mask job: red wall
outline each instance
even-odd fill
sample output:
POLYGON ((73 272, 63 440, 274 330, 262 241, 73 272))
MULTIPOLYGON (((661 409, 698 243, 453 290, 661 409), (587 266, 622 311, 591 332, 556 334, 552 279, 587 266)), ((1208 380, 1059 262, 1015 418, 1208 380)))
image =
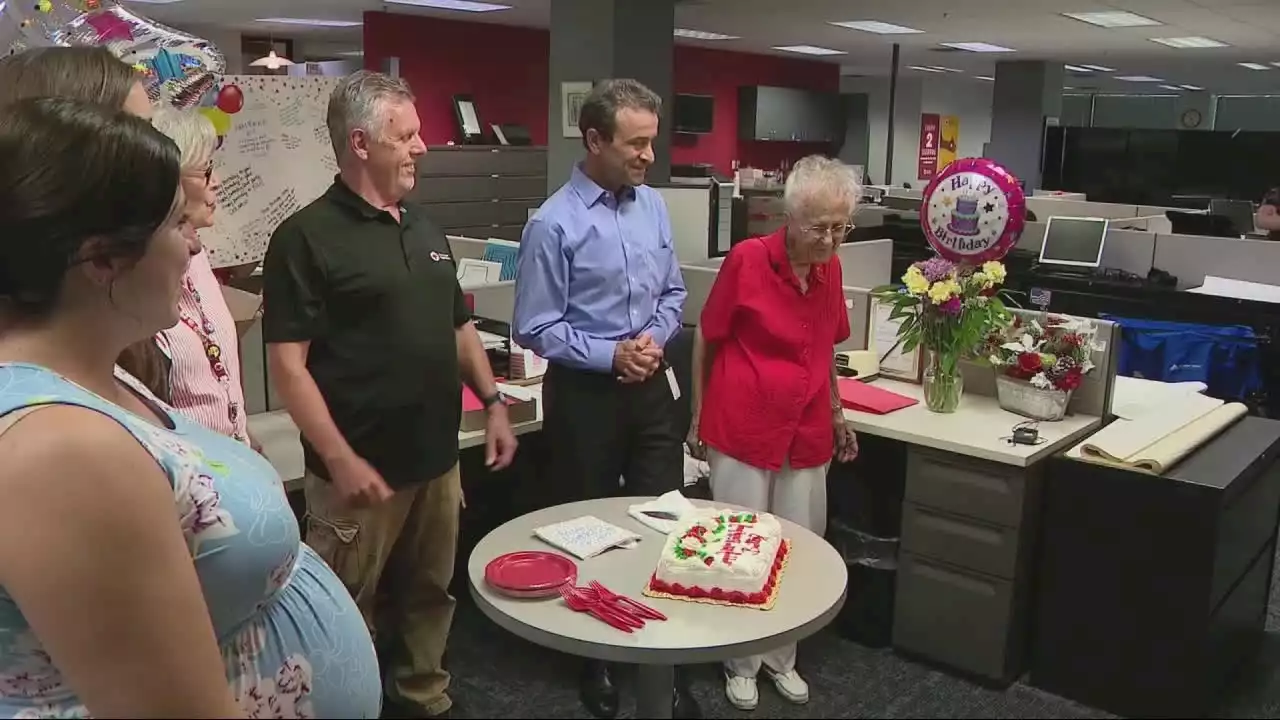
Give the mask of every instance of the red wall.
MULTIPOLYGON (((373 12, 364 14, 365 65, 378 70, 386 57, 400 57, 401 73, 414 89, 426 143, 443 144, 456 139, 456 123, 451 99, 454 94, 472 94, 481 123, 512 123, 527 126, 535 144, 546 144, 548 129, 549 65, 549 34, 546 30, 373 12)), ((836 64, 683 46, 676 46, 674 58, 674 92, 709 95, 715 98, 714 132, 708 135, 675 137, 671 151, 673 164, 709 163, 728 175, 733 161, 768 169, 828 148, 821 144, 737 140, 737 88, 741 85, 768 85, 838 92, 839 68, 836 64)))
POLYGON ((722 173, 729 174, 733 159, 744 164, 773 170, 783 161, 793 162, 805 155, 829 149, 825 144, 739 140, 737 136, 738 116, 738 86, 758 85, 799 88, 818 91, 839 92, 839 67, 835 64, 677 45, 674 58, 674 92, 714 96, 714 131, 709 135, 677 137, 672 149, 672 162, 676 164, 711 163, 722 173))
POLYGON ((474 99, 481 124, 510 123, 526 125, 535 144, 547 143, 549 79, 549 33, 542 29, 453 21, 377 12, 364 13, 365 68, 380 69, 386 57, 399 57, 401 75, 408 81, 417 97, 417 108, 423 125, 422 136, 428 144, 444 144, 458 139, 452 99, 455 94, 470 94, 474 99))

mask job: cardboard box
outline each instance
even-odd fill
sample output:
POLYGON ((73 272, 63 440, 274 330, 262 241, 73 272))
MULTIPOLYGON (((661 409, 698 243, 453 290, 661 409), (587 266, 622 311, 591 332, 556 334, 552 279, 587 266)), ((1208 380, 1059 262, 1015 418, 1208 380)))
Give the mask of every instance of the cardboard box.
POLYGON ((243 338, 253 326, 261 318, 262 302, 261 295, 252 293, 229 286, 223 285, 221 289, 226 303, 235 323, 238 338, 243 338))
MULTIPOLYGON (((479 398, 473 393, 469 387, 464 386, 462 393, 463 412, 460 427, 461 432, 484 431, 487 425, 487 414, 479 398)), ((537 420, 537 397, 526 401, 508 397, 506 402, 509 420, 512 425, 520 423, 531 422, 537 420)))

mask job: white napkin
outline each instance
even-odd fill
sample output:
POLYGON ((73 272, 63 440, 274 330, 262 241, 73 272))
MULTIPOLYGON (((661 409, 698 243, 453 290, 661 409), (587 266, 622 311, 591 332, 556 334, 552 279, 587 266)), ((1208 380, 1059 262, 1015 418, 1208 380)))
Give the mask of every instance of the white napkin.
POLYGON ((668 534, 676 530, 680 522, 679 520, 672 521, 645 515, 643 511, 653 511, 670 513, 682 519, 696 509, 695 505, 677 490, 673 490, 653 500, 641 504, 630 506, 628 514, 637 521, 658 532, 668 534))
POLYGON ((602 520, 593 516, 582 516, 577 518, 534 529, 535 536, 551 545, 583 560, 587 560, 615 547, 622 548, 632 547, 641 540, 641 536, 634 532, 602 520))

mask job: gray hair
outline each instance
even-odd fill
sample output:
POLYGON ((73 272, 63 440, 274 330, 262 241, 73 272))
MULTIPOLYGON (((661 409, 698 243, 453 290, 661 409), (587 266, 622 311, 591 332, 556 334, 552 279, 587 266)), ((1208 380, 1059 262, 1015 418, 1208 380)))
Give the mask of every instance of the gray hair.
POLYGON ((587 131, 593 129, 604 139, 611 140, 617 128, 617 112, 622 109, 644 110, 657 115, 661 115, 662 99, 651 89, 634 79, 607 79, 597 83, 583 101, 578 120, 578 126, 582 136, 584 147, 587 146, 587 131))
POLYGON ((345 154, 349 144, 352 131, 359 129, 377 136, 381 133, 384 123, 385 107, 388 102, 401 101, 413 102, 415 98, 407 82, 379 72, 360 70, 342 79, 331 94, 328 106, 326 120, 336 159, 341 160, 345 154))
POLYGON ((218 139, 216 129, 209 119, 196 110, 182 110, 161 107, 157 110, 152 121, 154 127, 173 141, 179 150, 181 157, 180 163, 183 170, 204 169, 217 147, 218 139))
POLYGON ((836 204, 849 207, 851 213, 856 209, 862 195, 861 182, 854 168, 838 160, 817 155, 809 155, 796 162, 786 180, 784 191, 784 203, 789 216, 797 217, 821 207, 836 204))

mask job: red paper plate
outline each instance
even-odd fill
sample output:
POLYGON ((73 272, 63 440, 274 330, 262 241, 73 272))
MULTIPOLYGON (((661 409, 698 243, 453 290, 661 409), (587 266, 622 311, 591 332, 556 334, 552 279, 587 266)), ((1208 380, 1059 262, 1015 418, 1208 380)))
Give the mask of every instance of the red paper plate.
POLYGON ((577 569, 575 563, 568 558, 554 553, 539 551, 524 551, 506 554, 494 559, 486 566, 485 577, 487 584, 502 592, 522 597, 539 597, 557 594, 559 587, 567 583, 575 583, 577 579, 577 569))

